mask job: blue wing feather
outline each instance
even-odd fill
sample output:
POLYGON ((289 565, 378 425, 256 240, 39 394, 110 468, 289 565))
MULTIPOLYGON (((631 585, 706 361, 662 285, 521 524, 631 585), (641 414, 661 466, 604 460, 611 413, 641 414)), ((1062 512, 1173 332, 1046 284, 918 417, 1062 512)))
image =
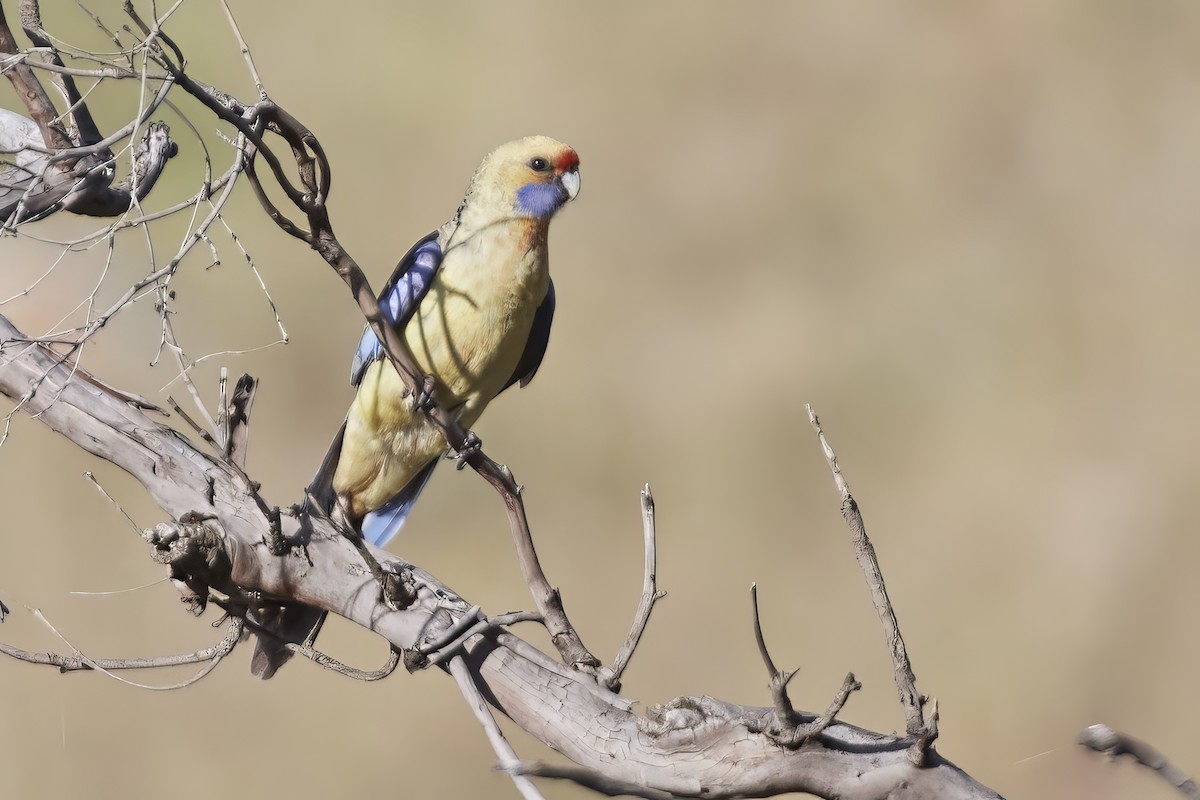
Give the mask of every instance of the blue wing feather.
MULTIPOLYGON (((436 231, 415 244, 401 260, 393 274, 379 295, 379 301, 383 315, 388 324, 397 327, 415 311, 427 293, 443 258, 436 231)), ((383 506, 366 515, 360 526, 365 540, 382 547, 399 532, 437 464, 435 458, 383 506)), ((352 362, 351 373, 351 385, 358 385, 369 366, 384 355, 382 346, 373 331, 367 325, 361 338, 352 362)))
MULTIPOLYGON (((420 241, 402 258, 392 276, 379 295, 379 301, 384 318, 390 324, 395 326, 407 315, 416 309, 425 296, 441 263, 443 256, 436 231, 420 241)), ((352 362, 351 373, 351 385, 358 385, 368 367, 383 355, 382 345, 368 325, 364 330, 352 362)))

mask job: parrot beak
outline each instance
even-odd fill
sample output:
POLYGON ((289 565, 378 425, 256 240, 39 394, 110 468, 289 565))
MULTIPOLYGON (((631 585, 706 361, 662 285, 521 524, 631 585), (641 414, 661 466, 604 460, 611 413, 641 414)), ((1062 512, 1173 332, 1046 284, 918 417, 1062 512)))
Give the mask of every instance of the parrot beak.
POLYGON ((577 196, 580 188, 580 177, 577 167, 562 174, 559 179, 561 185, 567 194, 568 200, 573 199, 577 196))

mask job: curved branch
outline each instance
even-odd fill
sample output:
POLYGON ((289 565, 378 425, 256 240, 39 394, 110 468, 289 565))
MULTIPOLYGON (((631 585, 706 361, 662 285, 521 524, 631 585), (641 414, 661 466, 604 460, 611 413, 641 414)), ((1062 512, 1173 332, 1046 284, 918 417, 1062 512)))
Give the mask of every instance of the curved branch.
POLYGON ((23 650, 0 642, 0 653, 25 662, 56 667, 62 673, 74 671, 99 669, 107 671, 138 669, 150 669, 210 662, 228 655, 240 641, 244 625, 240 618, 231 618, 229 630, 218 644, 190 653, 170 656, 112 659, 91 658, 78 651, 66 656, 50 652, 35 652, 23 650))

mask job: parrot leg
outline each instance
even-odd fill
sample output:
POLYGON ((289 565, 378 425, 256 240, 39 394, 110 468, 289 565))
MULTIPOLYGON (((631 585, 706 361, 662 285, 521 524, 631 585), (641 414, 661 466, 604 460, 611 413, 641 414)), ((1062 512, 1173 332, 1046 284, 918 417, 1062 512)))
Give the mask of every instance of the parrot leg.
POLYGON ((468 431, 465 439, 462 448, 452 454, 447 452, 446 459, 456 461, 456 469, 461 471, 466 466, 468 460, 481 451, 482 447, 482 440, 472 431, 468 431))

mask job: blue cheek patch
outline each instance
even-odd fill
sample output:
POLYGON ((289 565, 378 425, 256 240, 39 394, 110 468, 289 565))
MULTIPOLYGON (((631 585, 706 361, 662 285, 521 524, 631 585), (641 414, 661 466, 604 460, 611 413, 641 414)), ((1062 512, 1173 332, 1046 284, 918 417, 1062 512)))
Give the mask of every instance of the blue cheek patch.
POLYGON ((538 183, 525 184, 517 192, 517 207, 521 213, 540 218, 548 217, 561 207, 566 198, 565 192, 556 184, 538 183))

